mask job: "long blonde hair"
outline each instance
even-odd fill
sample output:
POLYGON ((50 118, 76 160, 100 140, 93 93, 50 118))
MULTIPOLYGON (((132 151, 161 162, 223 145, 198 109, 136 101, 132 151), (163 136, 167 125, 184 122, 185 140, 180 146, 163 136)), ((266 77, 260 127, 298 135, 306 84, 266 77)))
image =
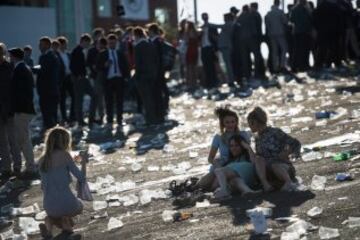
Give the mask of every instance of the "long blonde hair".
POLYGON ((40 167, 41 171, 46 172, 51 166, 51 159, 52 155, 55 150, 70 151, 71 149, 71 133, 64 128, 62 127, 57 126, 50 129, 46 132, 45 139, 45 148, 42 157, 41 156, 40 167))

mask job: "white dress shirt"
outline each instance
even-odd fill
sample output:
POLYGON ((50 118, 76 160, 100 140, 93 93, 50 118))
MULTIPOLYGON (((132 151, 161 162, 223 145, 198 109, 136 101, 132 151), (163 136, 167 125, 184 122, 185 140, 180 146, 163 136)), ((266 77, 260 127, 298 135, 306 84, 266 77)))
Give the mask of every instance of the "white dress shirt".
POLYGON ((122 76, 120 71, 119 66, 118 57, 116 49, 108 49, 109 60, 111 60, 112 64, 110 64, 107 77, 108 79, 116 77, 120 77, 122 76))
POLYGON ((65 52, 61 52, 60 50, 59 54, 60 52, 60 55, 65 67, 65 74, 66 76, 71 74, 70 67, 70 60, 68 54, 65 52))

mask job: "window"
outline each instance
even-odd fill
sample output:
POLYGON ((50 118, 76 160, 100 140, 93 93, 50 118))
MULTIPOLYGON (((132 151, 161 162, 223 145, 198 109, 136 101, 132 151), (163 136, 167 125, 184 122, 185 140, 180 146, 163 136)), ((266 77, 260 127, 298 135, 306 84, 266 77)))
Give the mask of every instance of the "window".
POLYGON ((97 0, 97 15, 100 17, 112 17, 112 1, 110 0, 97 0))
POLYGON ((168 9, 160 8, 156 8, 155 11, 155 18, 160 24, 164 24, 169 22, 169 13, 168 9))

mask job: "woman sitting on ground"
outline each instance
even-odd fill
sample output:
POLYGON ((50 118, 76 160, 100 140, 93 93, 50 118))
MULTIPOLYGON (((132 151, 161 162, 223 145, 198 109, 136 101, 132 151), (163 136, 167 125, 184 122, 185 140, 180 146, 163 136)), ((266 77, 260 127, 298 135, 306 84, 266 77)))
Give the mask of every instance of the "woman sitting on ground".
POLYGON ((247 117, 248 123, 250 128, 253 133, 258 133, 255 139, 256 147, 256 152, 259 162, 263 162, 263 167, 258 168, 258 174, 265 191, 270 191, 274 189, 272 185, 269 182, 267 176, 272 176, 276 179, 281 181, 282 185, 281 189, 285 191, 292 191, 296 189, 295 169, 290 160, 290 156, 292 155, 297 158, 300 158, 301 143, 296 139, 288 135, 278 128, 274 128, 267 125, 267 116, 264 110, 257 106, 247 117))
POLYGON ((227 107, 223 108, 216 108, 215 113, 219 120, 220 130, 220 134, 216 134, 213 138, 208 158, 208 162, 212 165, 208 174, 201 178, 201 179, 195 187, 195 189, 200 188, 204 190, 213 191, 217 188, 218 184, 217 183, 215 174, 214 169, 225 166, 229 158, 229 140, 232 136, 241 134, 245 139, 249 139, 246 132, 239 131, 239 120, 238 115, 227 107), (219 151, 219 158, 215 157, 219 151))
POLYGON ((239 135, 235 135, 230 138, 229 143, 230 150, 229 153, 229 162, 226 166, 214 169, 215 173, 218 182, 220 186, 215 192, 216 198, 221 199, 226 199, 231 197, 229 190, 230 185, 235 190, 240 192, 244 195, 251 193, 257 193, 251 188, 257 183, 255 163, 256 163, 255 156, 252 151, 249 151, 251 148, 245 139, 239 135))
POLYGON ((86 161, 87 156, 84 156, 81 162, 82 170, 80 171, 76 165, 69 152, 71 147, 71 135, 65 128, 59 127, 55 127, 47 131, 45 139, 45 151, 39 162, 43 194, 43 206, 47 214, 45 220, 45 224, 40 224, 40 229, 42 236, 46 239, 52 239, 52 229, 54 225, 63 230, 63 234, 70 235, 73 233, 73 229, 74 223, 72 218, 80 214, 83 209, 83 205, 81 201, 74 196, 69 186, 72 180, 71 179, 70 173, 75 176, 80 183, 84 183, 86 174, 86 161))

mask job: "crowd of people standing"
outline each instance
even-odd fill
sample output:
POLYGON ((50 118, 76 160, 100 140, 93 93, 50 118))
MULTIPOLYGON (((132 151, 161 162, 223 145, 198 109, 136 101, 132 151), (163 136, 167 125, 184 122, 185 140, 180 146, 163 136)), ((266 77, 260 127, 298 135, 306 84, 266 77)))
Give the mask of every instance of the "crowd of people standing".
POLYGON ((180 23, 178 38, 181 64, 180 71, 189 89, 199 85, 209 88, 215 87, 219 84, 226 83, 233 87, 236 82, 242 87, 247 88, 253 79, 267 81, 266 69, 273 74, 303 72, 313 70, 317 72, 327 68, 331 68, 333 63, 337 68, 342 67, 351 60, 359 60, 360 10, 360 1, 356 1, 356 9, 350 0, 322 0, 318 2, 316 8, 313 2, 305 0, 296 0, 287 7, 287 13, 282 9, 280 0, 274 0, 274 4, 264 18, 259 14, 257 2, 242 6, 241 10, 231 6, 229 13, 224 14, 224 24, 212 24, 207 13, 202 14, 203 25, 197 29, 192 21, 184 20, 180 23), (263 42, 267 46, 269 55, 263 57, 262 46, 263 42), (201 60, 203 71, 197 71, 199 55, 201 60), (225 67, 226 77, 224 77, 220 59, 225 67), (197 77, 202 74, 202 81, 198 84, 197 77), (263 21, 265 26, 265 32, 263 32, 263 21), (311 55, 313 60, 310 65, 311 55))
POLYGON ((34 95, 38 95, 38 103, 42 118, 42 133, 58 125, 83 127, 88 126, 91 130, 96 124, 111 129, 115 127, 121 131, 123 123, 124 94, 128 94, 137 101, 137 111, 143 115, 147 126, 160 124, 164 122, 169 109, 169 93, 164 75, 165 69, 163 30, 156 23, 148 24, 146 28, 138 27, 128 27, 125 32, 119 28, 112 30, 106 34, 103 28, 94 28, 92 36, 85 34, 81 36, 78 44, 72 51, 68 51, 68 41, 66 37, 60 36, 52 39, 46 36, 39 39, 39 49, 41 53, 37 66, 31 56, 32 50, 31 46, 18 47, 7 50, 5 43, 0 43, 0 74, 1 78, 0 127, 0 152, 2 177, 8 177, 13 174, 32 177, 36 175, 30 132, 30 122, 35 115, 34 95), (26 172, 21 173, 22 166, 21 153, 23 153, 26 160, 26 172), (84 95, 90 96, 90 103, 88 109, 84 109, 84 95))

